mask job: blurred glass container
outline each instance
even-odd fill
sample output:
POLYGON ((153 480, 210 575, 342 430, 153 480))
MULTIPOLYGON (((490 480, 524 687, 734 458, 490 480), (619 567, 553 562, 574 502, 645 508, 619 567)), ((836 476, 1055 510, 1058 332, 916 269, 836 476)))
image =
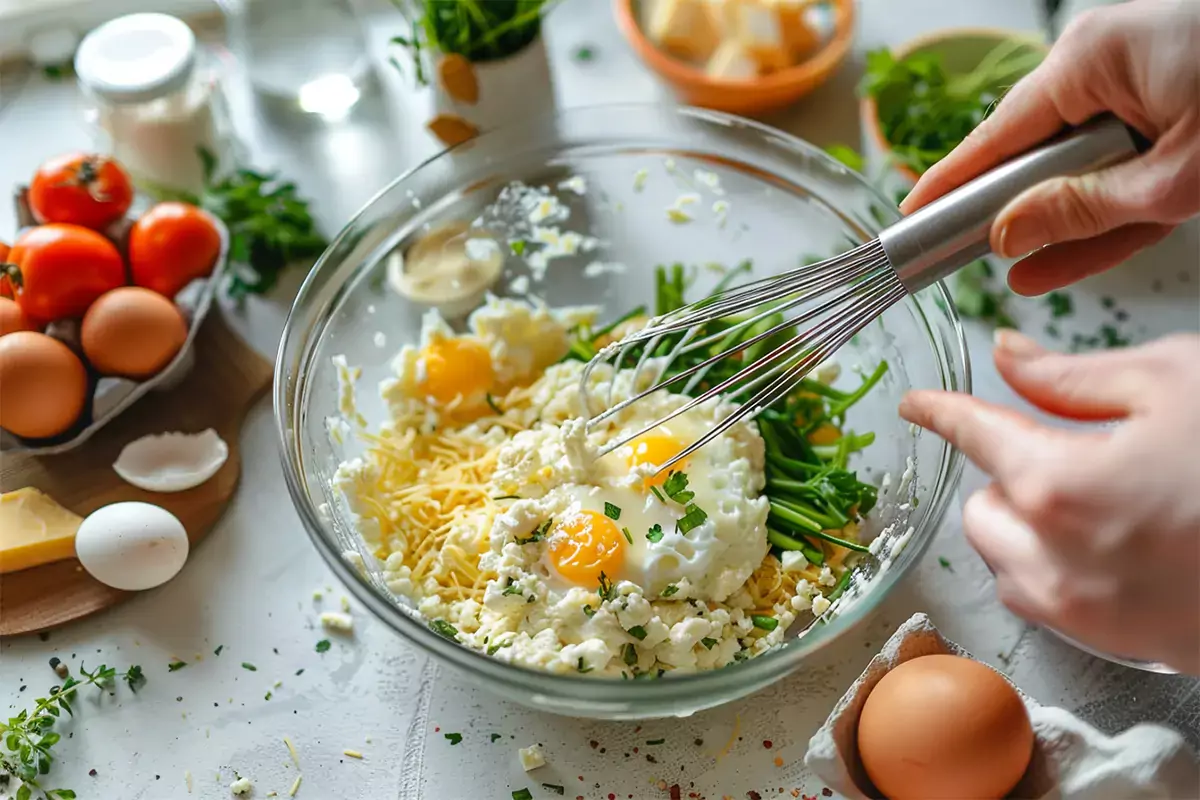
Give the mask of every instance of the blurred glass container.
POLYGON ((144 189, 200 192, 205 181, 201 148, 219 156, 224 117, 222 100, 215 72, 200 68, 195 35, 185 22, 166 14, 144 13, 119 17, 93 30, 84 39, 75 54, 75 71, 88 105, 87 115, 97 136, 97 150, 111 154, 144 189))
POLYGON ((302 111, 335 118, 348 112, 359 100, 370 70, 370 62, 362 29, 347 0, 219 0, 229 20, 230 45, 255 90, 263 95, 295 105, 302 111))

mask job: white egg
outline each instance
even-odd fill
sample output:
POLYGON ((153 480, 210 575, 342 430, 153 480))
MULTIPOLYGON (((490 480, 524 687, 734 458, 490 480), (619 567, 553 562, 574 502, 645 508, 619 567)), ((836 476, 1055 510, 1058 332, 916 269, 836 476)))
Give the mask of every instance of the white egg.
POLYGON ((113 588, 132 591, 149 589, 165 583, 178 573, 188 557, 189 544, 186 532, 180 521, 168 511, 158 506, 140 502, 121 502, 102 507, 83 520, 76 535, 76 555, 88 573, 101 582, 113 588))

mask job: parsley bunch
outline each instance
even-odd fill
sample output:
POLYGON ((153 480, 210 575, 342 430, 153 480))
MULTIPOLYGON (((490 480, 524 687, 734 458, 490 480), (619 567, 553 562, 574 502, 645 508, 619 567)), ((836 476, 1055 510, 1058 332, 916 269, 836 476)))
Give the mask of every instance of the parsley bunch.
POLYGON ((103 691, 111 689, 118 678, 124 680, 131 690, 136 691, 145 681, 142 669, 135 665, 120 673, 114 668, 102 665, 90 672, 82 666, 79 670, 82 680, 72 676, 65 679, 62 685, 52 688, 47 697, 36 698, 33 711, 24 709, 0 725, 0 732, 6 752, 0 752, 0 789, 15 777, 22 782, 14 796, 15 800, 30 800, 35 797, 57 800, 73 800, 77 794, 69 789, 46 789, 39 781, 50 773, 54 759, 53 748, 60 740, 60 735, 52 730, 63 711, 73 717, 72 701, 81 689, 92 685, 103 691))

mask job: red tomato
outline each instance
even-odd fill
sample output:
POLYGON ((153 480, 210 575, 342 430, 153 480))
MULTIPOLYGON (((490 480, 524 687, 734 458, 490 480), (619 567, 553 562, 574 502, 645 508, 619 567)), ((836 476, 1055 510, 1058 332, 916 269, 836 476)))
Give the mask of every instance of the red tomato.
POLYGON ((93 230, 71 224, 49 224, 30 229, 18 238, 8 257, 7 277, 16 288, 15 295, 16 302, 34 324, 42 325, 63 318, 81 317, 93 301, 105 292, 125 284, 125 268, 119 253, 111 241, 93 230))
POLYGON ((204 212, 192 205, 179 202, 165 202, 154 206, 131 227, 128 246, 131 274, 133 283, 172 298, 191 281, 211 274, 220 251, 221 243, 220 233, 211 218, 204 212))
POLYGON ((42 223, 57 222, 74 224, 95 229, 102 229, 123 216, 133 201, 133 189, 128 175, 117 162, 101 156, 73 153, 49 160, 42 165, 35 174, 29 190, 29 204, 36 218, 42 223))

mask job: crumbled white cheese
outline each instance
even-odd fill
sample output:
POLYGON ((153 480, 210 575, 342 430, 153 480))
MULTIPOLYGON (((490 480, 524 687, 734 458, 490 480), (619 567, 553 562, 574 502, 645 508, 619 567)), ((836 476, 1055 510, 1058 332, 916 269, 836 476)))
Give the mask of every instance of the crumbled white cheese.
POLYGON ((584 195, 587 190, 586 182, 583 176, 576 175, 559 183, 558 188, 562 190, 569 190, 580 196, 584 195))
POLYGON ((519 275, 510 282, 509 288, 512 293, 518 295, 524 295, 528 292, 530 280, 528 276, 524 275, 519 275))
POLYGON ((247 778, 239 777, 230 786, 231 793, 235 795, 244 795, 249 793, 252 789, 252 783, 247 778))
POLYGON ((638 169, 634 174, 633 188, 635 192, 640 192, 643 190, 648 179, 649 173, 647 169, 638 169))
POLYGON ((698 169, 694 170, 694 178, 697 183, 708 188, 716 195, 722 195, 725 193, 720 183, 720 178, 715 172, 698 169))
POLYGON ((353 619, 347 614, 336 612, 322 612, 319 617, 320 622, 325 629, 342 632, 349 632, 353 631, 353 619))
POLYGON ((828 587, 836 585, 837 579, 828 566, 823 566, 819 575, 818 580, 819 585, 828 587))
POLYGON ((809 562, 802 552, 789 550, 783 552, 781 558, 782 568, 784 572, 803 572, 808 566, 809 562))
POLYGON ((813 615, 818 617, 825 613, 830 608, 831 604, 829 600, 822 595, 816 594, 812 600, 811 611, 813 615))
POLYGON ((377 331, 373 337, 373 342, 377 348, 385 348, 387 341, 386 336, 382 331, 377 331))
POLYGON ((499 245, 494 239, 479 237, 471 237, 466 240, 464 250, 468 258, 473 261, 488 262, 501 256, 499 245))
POLYGON ((542 751, 540 745, 535 744, 528 747, 519 749, 518 754, 521 765, 526 772, 545 766, 545 759, 542 751))
POLYGON ((605 262, 598 261, 588 264, 584 269, 584 273, 585 277, 592 278, 599 277, 606 274, 622 274, 626 272, 626 266, 619 262, 605 262))

